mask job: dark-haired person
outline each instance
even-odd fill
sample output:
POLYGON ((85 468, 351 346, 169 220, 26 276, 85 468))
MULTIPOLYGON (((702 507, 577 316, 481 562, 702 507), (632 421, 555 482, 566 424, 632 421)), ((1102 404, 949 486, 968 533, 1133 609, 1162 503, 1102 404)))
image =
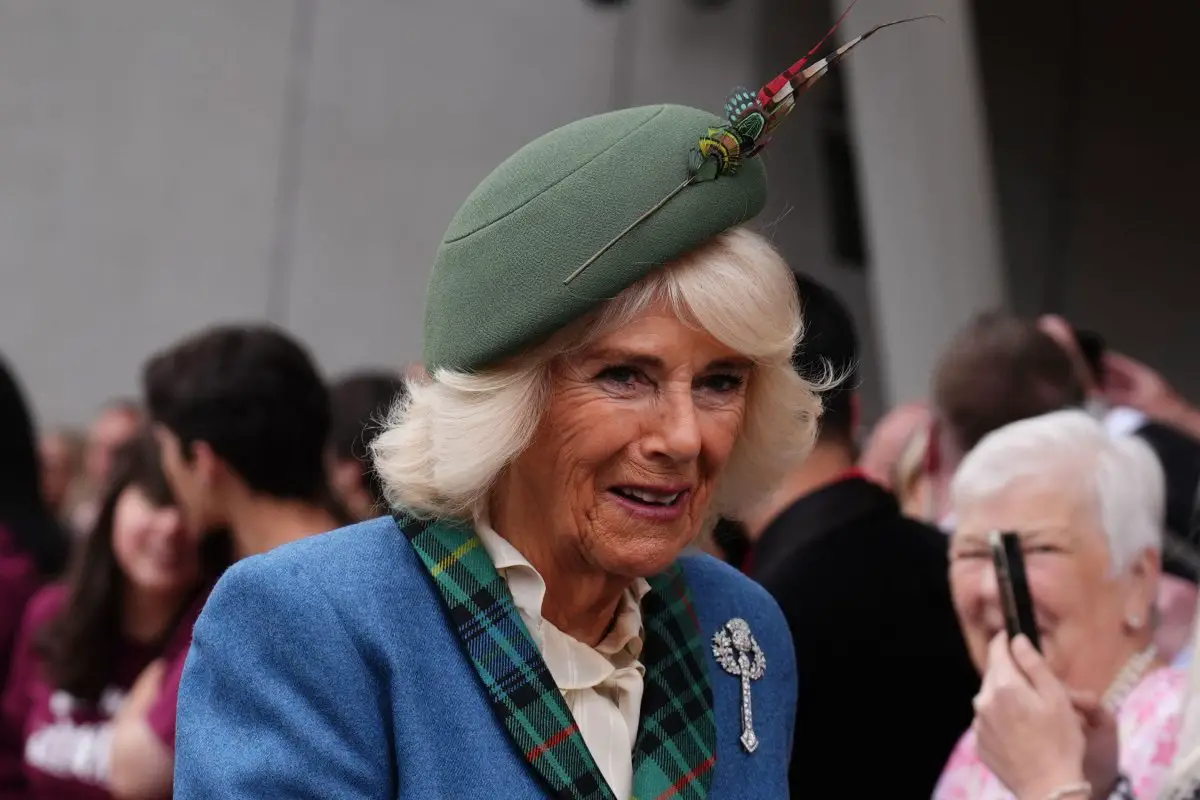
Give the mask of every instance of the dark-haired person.
POLYGON ((755 543, 749 571, 776 599, 789 623, 795 647, 799 685, 790 776, 792 797, 834 797, 846 795, 846 751, 869 746, 871 768, 895 798, 929 797, 959 734, 972 718, 971 700, 979 685, 954 614, 948 579, 948 540, 940 531, 904 516, 895 497, 855 468, 857 334, 848 310, 828 288, 801 274, 797 282, 806 335, 791 359, 795 371, 820 384, 832 370, 842 381, 822 395, 823 414, 816 444, 810 458, 787 474, 773 498, 748 525, 755 543))
POLYGON ((69 539, 44 500, 36 437, 30 412, 15 377, 0 358, 0 682, 4 678, 10 659, 11 651, 25 606, 45 580, 56 577, 63 569, 68 556, 69 539))
POLYGON ((117 449, 95 529, 89 534, 66 584, 46 587, 27 606, 2 703, 4 726, 15 736, 5 737, 4 764, 21 763, 23 783, 7 769, 3 796, 55 800, 99 800, 112 796, 108 789, 108 764, 114 719, 136 679, 156 658, 171 657, 187 646, 196 613, 195 598, 214 582, 229 560, 229 552, 219 538, 210 539, 203 555, 186 532, 160 469, 154 444, 147 438, 117 449))
POLYGON ((87 432, 83 456, 84 462, 83 466, 87 498, 72 511, 71 524, 77 532, 86 532, 94 526, 99 511, 100 495, 106 487, 116 451, 138 434, 142 421, 142 410, 135 400, 118 397, 103 406, 87 432))
POLYGON ((346 376, 334 384, 331 392, 333 420, 330 448, 330 476, 333 488, 348 511, 358 522, 370 519, 384 512, 386 508, 382 485, 370 462, 369 445, 382 429, 383 419, 394 403, 406 394, 405 381, 399 374, 385 371, 363 371, 346 376))
MULTIPOLYGON (((270 326, 216 326, 180 341, 148 360, 143 376, 145 403, 162 455, 163 468, 189 530, 199 538, 226 527, 232 533, 235 557, 244 558, 343 524, 331 496, 325 469, 325 452, 332 422, 329 392, 307 351, 287 334, 270 326)), ((177 698, 186 650, 167 663, 158 691, 135 694, 114 733, 111 785, 118 796, 135 798, 156 797, 170 790, 173 773, 177 698)))
POLYGON ((1002 312, 988 312, 978 315, 959 331, 938 361, 933 378, 935 429, 927 444, 934 452, 925 454, 932 499, 933 522, 949 533, 955 524, 949 510, 949 485, 960 462, 983 437, 1006 425, 1068 407, 1083 407, 1086 402, 1086 390, 1072 361, 1055 340, 1032 321, 1002 312))

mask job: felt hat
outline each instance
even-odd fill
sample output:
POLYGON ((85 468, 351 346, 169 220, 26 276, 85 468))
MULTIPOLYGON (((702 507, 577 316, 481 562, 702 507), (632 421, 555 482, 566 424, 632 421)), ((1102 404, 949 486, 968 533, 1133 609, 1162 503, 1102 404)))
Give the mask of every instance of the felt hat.
POLYGON ((533 141, 501 165, 471 195, 452 222, 439 249, 429 285, 425 323, 424 358, 427 370, 446 367, 469 371, 489 365, 549 335, 659 267, 727 229, 750 220, 762 210, 766 200, 766 173, 760 161, 750 162, 735 174, 689 187, 600 254, 571 282, 565 280, 622 232, 635 218, 689 179, 688 154, 707 129, 723 124, 714 114, 686 107, 665 105, 615 111, 575 122, 533 141))
POLYGON ((536 139, 503 163, 473 192, 452 221, 438 250, 428 289, 424 325, 424 364, 430 375, 443 368, 469 372, 487 368, 539 342, 654 271, 724 231, 753 219, 764 207, 767 197, 767 172, 757 156, 777 124, 792 110, 797 96, 812 85, 849 50, 886 24, 843 44, 826 57, 809 64, 815 50, 756 92, 736 90, 726 103, 724 120, 704 111, 677 105, 658 105, 614 111, 574 122, 536 139))

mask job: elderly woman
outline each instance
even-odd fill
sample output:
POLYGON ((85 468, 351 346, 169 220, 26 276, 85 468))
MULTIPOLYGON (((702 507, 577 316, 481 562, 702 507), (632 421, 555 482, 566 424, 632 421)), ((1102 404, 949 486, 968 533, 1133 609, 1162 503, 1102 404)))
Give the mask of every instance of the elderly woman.
POLYGON ((1164 491, 1162 470, 1150 449, 1137 438, 1109 436, 1102 424, 1081 410, 1066 410, 1010 424, 985 437, 965 458, 952 481, 951 497, 958 524, 951 546, 951 582, 955 604, 973 659, 984 675, 973 724, 953 752, 934 796, 939 800, 962 800, 1157 797, 1176 750, 1185 674, 1164 665, 1153 646, 1153 611, 1159 574, 1164 491), (1038 653, 1024 635, 1008 640, 987 538, 991 531, 1014 531, 1021 537, 1042 652, 1038 653))
POLYGON ((557 129, 518 152, 479 186, 451 223, 433 268, 423 331, 426 377, 416 381, 372 448, 394 515, 283 548, 235 566, 218 585, 198 623, 179 701, 176 800, 263 798, 786 798, 796 687, 794 656, 784 618, 764 590, 714 558, 683 551, 719 517, 741 518, 810 447, 819 403, 788 361, 801 329, 791 271, 763 238, 740 227, 763 208, 766 185, 755 137, 770 131, 791 92, 824 74, 826 60, 772 81, 763 104, 747 93, 731 104, 729 121, 676 105, 611 112, 557 129))

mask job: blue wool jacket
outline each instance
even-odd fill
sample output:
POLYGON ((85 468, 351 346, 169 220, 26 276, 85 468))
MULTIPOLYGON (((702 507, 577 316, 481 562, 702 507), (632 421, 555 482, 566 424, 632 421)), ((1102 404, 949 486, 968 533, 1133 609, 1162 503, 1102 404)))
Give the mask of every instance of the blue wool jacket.
MULTIPOLYGON (((196 625, 179 697, 175 785, 175 800, 245 800, 267 798, 359 800, 389 798, 532 798, 553 796, 498 718, 427 568, 391 518, 381 518, 286 546, 236 564, 217 585, 196 625)), ((684 556, 680 563, 703 640, 715 720, 716 760, 711 768, 709 798, 786 798, 796 691, 794 652, 786 624, 775 602, 762 588, 725 564, 706 556, 684 556), (720 668, 707 645, 712 635, 735 616, 746 620, 767 658, 766 674, 751 685, 755 729, 762 744, 748 754, 741 743, 741 682, 720 668)))

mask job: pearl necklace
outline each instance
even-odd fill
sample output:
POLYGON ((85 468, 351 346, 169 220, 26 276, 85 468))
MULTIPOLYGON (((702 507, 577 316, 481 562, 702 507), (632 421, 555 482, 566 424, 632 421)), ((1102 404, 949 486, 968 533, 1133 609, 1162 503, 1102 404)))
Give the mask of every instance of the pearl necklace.
POLYGON ((1157 648, 1153 644, 1129 659, 1105 693, 1102 701, 1105 708, 1110 714, 1115 714, 1121 705, 1137 685, 1157 654, 1157 648))

